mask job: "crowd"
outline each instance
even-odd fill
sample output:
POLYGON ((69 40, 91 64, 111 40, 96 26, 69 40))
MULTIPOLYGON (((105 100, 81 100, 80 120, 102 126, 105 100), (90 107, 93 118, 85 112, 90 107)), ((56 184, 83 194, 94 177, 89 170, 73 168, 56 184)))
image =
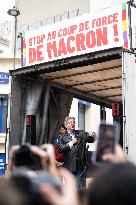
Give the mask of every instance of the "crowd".
POLYGON ((107 205, 113 205, 117 204, 128 205, 136 203, 136 166, 130 162, 127 161, 124 156, 123 151, 120 145, 116 144, 114 153, 107 153, 102 156, 103 161, 109 162, 98 168, 89 186, 86 190, 83 180, 85 164, 84 163, 85 152, 82 150, 86 142, 89 141, 94 142, 96 139, 95 133, 91 132, 87 133, 80 131, 75 131, 75 119, 73 118, 66 118, 65 121, 66 132, 58 136, 58 150, 64 154, 64 165, 57 167, 57 163, 55 159, 54 148, 52 144, 45 144, 40 147, 27 144, 20 146, 19 145, 12 147, 9 156, 9 165, 8 174, 0 179, 0 205, 32 205, 30 204, 38 205, 98 205, 102 204, 107 205), (77 183, 77 178, 80 178, 80 183, 77 183), (80 177, 79 176, 79 170, 80 172, 80 177))

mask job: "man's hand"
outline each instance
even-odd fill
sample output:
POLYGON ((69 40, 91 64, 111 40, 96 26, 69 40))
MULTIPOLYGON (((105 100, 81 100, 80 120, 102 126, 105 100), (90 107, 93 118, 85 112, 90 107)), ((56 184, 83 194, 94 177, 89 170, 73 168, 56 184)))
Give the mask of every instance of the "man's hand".
POLYGON ((115 153, 108 153, 103 155, 102 157, 103 161, 109 161, 113 163, 118 163, 125 162, 125 158, 122 148, 118 143, 115 147, 115 153))
POLYGON ((77 138, 73 138, 72 141, 73 144, 76 144, 77 142, 77 138))
POLYGON ((93 142, 96 140, 96 133, 94 132, 90 132, 92 131, 88 132, 88 136, 92 138, 93 142))
POLYGON ((88 136, 92 136, 93 134, 94 133, 90 131, 86 133, 88 133, 88 136))
POLYGON ((88 135, 92 137, 96 137, 96 133, 94 132, 89 131, 88 134, 88 135))

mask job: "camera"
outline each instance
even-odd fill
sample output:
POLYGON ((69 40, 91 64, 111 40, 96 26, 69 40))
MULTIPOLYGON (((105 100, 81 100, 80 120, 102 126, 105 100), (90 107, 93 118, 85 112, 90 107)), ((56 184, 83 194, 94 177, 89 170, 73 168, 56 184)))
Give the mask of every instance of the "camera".
POLYGON ((21 167, 23 166, 32 170, 38 170, 42 169, 41 158, 37 155, 32 153, 31 150, 31 145, 27 144, 23 144, 25 145, 21 145, 21 147, 13 152, 13 154, 12 161, 16 168, 17 167, 21 167))
POLYGON ((10 178, 11 182, 22 194, 24 199, 27 201, 27 204, 39 205, 50 205, 50 203, 46 200, 43 197, 40 191, 40 188, 42 184, 48 184, 52 186, 58 191, 60 192, 61 182, 61 180, 53 173, 55 172, 56 174, 56 166, 54 158, 52 145, 48 144, 49 145, 45 144, 43 146, 39 147, 33 146, 29 144, 24 144, 21 146, 13 149, 11 161, 13 165, 12 166, 12 174, 10 178))

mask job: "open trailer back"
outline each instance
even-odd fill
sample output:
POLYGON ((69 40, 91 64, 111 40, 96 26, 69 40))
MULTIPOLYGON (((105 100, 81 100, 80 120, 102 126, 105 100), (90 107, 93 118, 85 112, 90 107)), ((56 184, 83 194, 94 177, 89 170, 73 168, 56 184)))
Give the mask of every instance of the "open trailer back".
POLYGON ((123 144, 125 153, 134 161, 136 161, 135 153, 136 139, 135 113, 136 97, 134 93, 136 81, 135 68, 135 52, 134 48, 136 47, 135 34, 136 23, 131 17, 136 14, 134 13, 135 6, 131 1, 126 3, 120 4, 110 8, 104 9, 100 12, 96 13, 86 14, 82 16, 60 22, 49 26, 45 26, 33 31, 27 31, 24 35, 24 56, 24 67, 11 71, 12 81, 11 111, 10 144, 17 144, 27 140, 26 130, 26 121, 29 126, 29 119, 26 120, 26 116, 31 115, 36 116, 36 130, 34 142, 40 144, 51 141, 57 130, 59 125, 63 122, 64 118, 68 115, 73 96, 107 107, 111 108, 113 103, 123 104, 123 111, 122 115, 123 123, 123 144))

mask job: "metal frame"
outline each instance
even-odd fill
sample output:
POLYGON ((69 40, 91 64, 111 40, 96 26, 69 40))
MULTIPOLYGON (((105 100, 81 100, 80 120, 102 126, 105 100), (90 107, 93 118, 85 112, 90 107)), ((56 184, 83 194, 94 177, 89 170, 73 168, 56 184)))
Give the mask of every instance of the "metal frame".
MULTIPOLYGON (((120 79, 120 77, 111 78, 89 82, 80 83, 74 84, 70 86, 65 86, 59 83, 54 82, 53 83, 51 79, 47 80, 42 79, 39 75, 53 72, 60 71, 72 68, 76 68, 84 66, 92 65, 108 61, 108 60, 121 59, 122 55, 122 48, 113 48, 115 49, 111 49, 83 55, 68 58, 44 63, 26 67, 17 69, 12 71, 10 71, 10 76, 11 74, 12 78, 16 78, 18 76, 25 79, 29 78, 29 79, 41 81, 51 85, 51 86, 61 90, 63 92, 67 92, 72 94, 76 97, 80 99, 84 99, 85 100, 96 104, 101 105, 101 104, 107 107, 111 108, 112 101, 109 100, 95 95, 90 92, 86 91, 81 91, 77 89, 72 87, 72 86, 76 85, 74 86, 85 84, 101 82, 116 79, 120 79)), ((119 66, 112 66, 108 68, 103 68, 96 71, 91 71, 80 73, 80 75, 90 73, 96 72, 113 69, 119 66)), ((74 76, 78 75, 77 73, 76 75, 72 75, 74 76)), ((112 90, 112 85, 111 88, 112 90)))

